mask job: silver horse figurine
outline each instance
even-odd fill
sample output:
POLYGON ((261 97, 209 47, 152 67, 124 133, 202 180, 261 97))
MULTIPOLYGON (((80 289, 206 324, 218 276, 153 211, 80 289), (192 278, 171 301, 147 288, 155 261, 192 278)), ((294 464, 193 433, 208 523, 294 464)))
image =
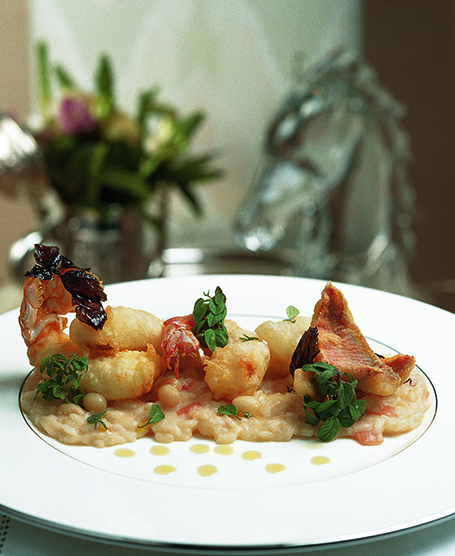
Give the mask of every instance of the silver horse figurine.
POLYGON ((321 64, 297 74, 296 85, 271 123, 266 136, 263 166, 238 215, 236 226, 236 242, 250 251, 271 251, 288 260, 295 275, 314 278, 337 280, 407 294, 410 287, 407 269, 407 260, 414 247, 415 240, 411 225, 415 209, 414 194, 409 182, 407 169, 410 161, 408 136, 401 123, 405 110, 378 83, 373 69, 344 52, 336 52, 321 64))

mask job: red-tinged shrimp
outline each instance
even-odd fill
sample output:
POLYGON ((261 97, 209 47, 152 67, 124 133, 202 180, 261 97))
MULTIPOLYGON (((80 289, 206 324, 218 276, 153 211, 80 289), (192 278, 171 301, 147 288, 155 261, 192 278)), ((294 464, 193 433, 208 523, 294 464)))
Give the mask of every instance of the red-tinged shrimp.
POLYGON ((82 355, 81 351, 77 348, 64 331, 67 325, 67 319, 64 315, 74 311, 71 295, 65 290, 59 277, 55 276, 51 280, 43 281, 37 278, 27 277, 24 284, 24 294, 20 310, 19 322, 22 336, 27 347, 27 354, 31 365, 35 367, 39 366, 42 359, 49 355, 60 353, 66 356, 71 354, 82 355))
POLYGON ((163 360, 166 368, 172 368, 172 362, 175 376, 178 379, 180 357, 197 353, 201 347, 199 342, 192 331, 194 324, 194 320, 192 315, 188 315, 183 317, 173 317, 165 321, 163 326, 163 337, 161 347, 163 354, 163 360))
POLYGON ((384 439, 382 433, 377 433, 370 431, 360 431, 355 433, 354 432, 354 437, 361 445, 368 446, 378 445, 382 444, 384 439))
POLYGON ((89 270, 76 267, 73 263, 61 255, 58 248, 36 245, 35 250, 36 265, 26 275, 23 300, 19 320, 23 337, 27 346, 30 363, 38 369, 43 358, 58 353, 67 357, 72 354, 88 356, 88 368, 79 381, 86 394, 99 394, 107 401, 137 398, 150 391, 154 381, 164 370, 162 360, 155 347, 160 345, 162 321, 143 311, 120 307, 104 309, 101 303, 106 297, 100 281, 89 270), (66 333, 67 319, 65 315, 70 312, 75 312, 77 318, 72 322, 69 333, 66 333))
POLYGON ((61 254, 57 247, 36 245, 34 253, 36 264, 25 276, 23 300, 21 304, 19 320, 22 336, 27 347, 27 353, 31 365, 37 368, 44 357, 57 353, 67 356, 73 353, 80 356, 80 351, 71 340, 65 330, 67 323, 66 315, 71 312, 76 312, 77 318, 97 329, 102 327, 106 317, 101 304, 106 298, 100 280, 86 269, 79 268, 61 254))

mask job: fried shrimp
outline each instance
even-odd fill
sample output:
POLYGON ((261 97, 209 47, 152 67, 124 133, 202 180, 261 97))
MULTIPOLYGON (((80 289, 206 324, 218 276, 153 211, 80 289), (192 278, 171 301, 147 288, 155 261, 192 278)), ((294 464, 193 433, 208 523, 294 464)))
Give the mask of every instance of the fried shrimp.
POLYGON ((86 269, 79 268, 63 256, 57 247, 37 245, 35 249, 36 265, 25 275, 24 294, 19 317, 21 332, 28 349, 29 362, 35 367, 35 374, 39 375, 40 363, 44 357, 53 354, 87 356, 88 367, 79 382, 86 393, 98 393, 108 401, 136 398, 150 390, 156 377, 160 376, 164 369, 161 357, 157 351, 161 346, 163 322, 148 312, 121 307, 109 307, 105 312, 101 302, 107 300, 100 280, 86 269), (76 317, 70 325, 69 335, 66 331, 67 323, 66 314, 75 311, 76 317))
POLYGON ((106 311, 107 319, 102 329, 98 331, 77 320, 72 321, 70 328, 70 338, 87 355, 95 357, 102 354, 112 353, 122 350, 145 351, 150 343, 159 353, 163 334, 163 321, 149 312, 120 306, 116 307, 107 306, 106 311))
POLYGON ((88 369, 79 382, 86 393, 97 393, 103 395, 107 401, 116 401, 137 398, 150 391, 155 379, 161 375, 164 369, 162 360, 155 349, 151 343, 146 351, 128 350, 120 351, 110 355, 97 357, 89 360, 88 369))
POLYGON ((296 319, 276 322, 270 321, 266 321, 262 323, 256 328, 255 332, 262 340, 266 341, 270 351, 270 362, 267 373, 267 377, 280 378, 285 378, 290 374, 289 367, 292 355, 302 335, 309 326, 310 322, 309 318, 297 315, 296 319))
POLYGON ((105 319, 105 314, 101 304, 106 298, 98 278, 85 269, 80 269, 60 253, 57 247, 36 245, 34 253, 36 264, 26 275, 19 318, 21 333, 27 348, 27 354, 31 365, 37 368, 43 358, 51 354, 60 353, 66 356, 73 353, 80 355, 80 351, 70 339, 65 330, 67 325, 67 313, 76 312, 77 318, 89 324, 96 329, 102 327, 105 319))
POLYGON ((229 337, 229 343, 224 347, 215 349, 211 357, 206 360, 204 365, 205 371, 205 381, 214 395, 215 399, 224 399, 230 401, 238 396, 253 394, 261 384, 270 361, 270 351, 266 344, 259 339, 246 339, 254 337, 253 333, 242 328, 232 321, 225 320, 225 324, 229 337))
POLYGON ((80 381, 84 392, 102 394, 108 402, 136 398, 150 391, 155 379, 164 372, 163 360, 157 350, 161 343, 163 323, 160 319, 145 311, 122 307, 106 307, 107 318, 103 329, 97 331, 75 319, 70 325, 70 338, 89 359, 88 369, 80 381))

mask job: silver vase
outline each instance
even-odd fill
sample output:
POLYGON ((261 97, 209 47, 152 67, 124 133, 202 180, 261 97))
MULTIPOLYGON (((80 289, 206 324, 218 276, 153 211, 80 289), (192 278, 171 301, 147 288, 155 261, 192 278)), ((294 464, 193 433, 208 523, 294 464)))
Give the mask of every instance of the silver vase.
POLYGON ((167 197, 166 191, 161 191, 154 197, 153 208, 153 218, 155 225, 145 218, 140 207, 123 207, 117 204, 110 205, 103 218, 94 209, 75 207, 61 207, 53 200, 48 204, 47 217, 43 221, 40 229, 31 233, 15 242, 10 250, 10 264, 13 275, 21 280, 24 274, 33 264, 33 250, 36 243, 59 246, 61 253, 80 267, 89 268, 106 284, 128 281, 160 276, 163 268, 162 258, 165 241, 165 228, 167 197))

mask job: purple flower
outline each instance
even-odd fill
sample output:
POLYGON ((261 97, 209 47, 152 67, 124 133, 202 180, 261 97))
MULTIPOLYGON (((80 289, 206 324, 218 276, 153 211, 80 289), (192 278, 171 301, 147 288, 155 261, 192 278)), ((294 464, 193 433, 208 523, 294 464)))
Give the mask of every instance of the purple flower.
POLYGON ((67 134, 86 134, 92 131, 96 126, 96 121, 91 115, 87 104, 84 100, 72 97, 65 97, 60 104, 59 117, 59 123, 63 132, 67 134))

